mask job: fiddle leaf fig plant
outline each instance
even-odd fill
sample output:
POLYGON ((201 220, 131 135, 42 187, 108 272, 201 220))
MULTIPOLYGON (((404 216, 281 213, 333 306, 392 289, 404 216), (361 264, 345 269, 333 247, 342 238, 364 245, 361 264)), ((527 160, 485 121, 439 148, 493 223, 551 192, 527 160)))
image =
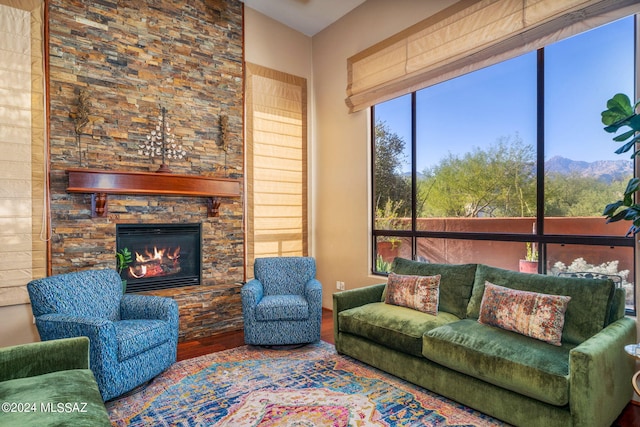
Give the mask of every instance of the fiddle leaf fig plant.
MULTIPOLYGON (((615 150, 616 155, 632 151, 631 158, 635 158, 640 152, 640 148, 636 145, 640 140, 640 116, 636 111, 640 101, 633 105, 628 96, 618 93, 607 101, 607 109, 601 113, 602 119, 606 132, 615 134, 622 129, 622 133, 612 138, 616 142, 623 142, 622 146, 615 150)), ((634 176, 628 182, 621 200, 608 204, 602 214, 607 217, 607 222, 614 222, 622 220, 633 222, 626 235, 634 235, 640 231, 640 204, 634 202, 634 195, 640 188, 640 179, 634 176)))

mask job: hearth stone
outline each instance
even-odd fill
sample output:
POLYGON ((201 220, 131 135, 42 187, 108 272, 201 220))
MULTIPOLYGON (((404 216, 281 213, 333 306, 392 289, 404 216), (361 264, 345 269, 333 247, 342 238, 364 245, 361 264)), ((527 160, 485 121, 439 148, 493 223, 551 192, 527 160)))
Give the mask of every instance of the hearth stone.
POLYGON ((243 283, 228 283, 230 284, 193 286, 142 292, 141 294, 154 295, 173 298, 179 304, 179 342, 189 341, 231 331, 243 329, 242 310, 240 292, 243 283))

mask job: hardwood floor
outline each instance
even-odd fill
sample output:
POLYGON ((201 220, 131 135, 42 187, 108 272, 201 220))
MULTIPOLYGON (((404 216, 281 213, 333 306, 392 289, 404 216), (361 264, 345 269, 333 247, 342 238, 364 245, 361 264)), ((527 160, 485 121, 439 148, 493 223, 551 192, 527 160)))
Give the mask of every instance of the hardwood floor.
MULTIPOLYGON (((237 347, 244 345, 244 335, 242 330, 218 334, 213 336, 186 342, 182 342, 178 344, 178 348, 177 357, 178 361, 195 357, 210 353, 237 347)), ((321 328, 321 339, 326 342, 334 344, 333 325, 333 312, 327 309, 323 309, 323 316, 321 328)))
MULTIPOLYGON (((213 336, 192 341, 184 342, 178 344, 178 360, 182 360, 191 358, 244 345, 244 340, 243 331, 239 330, 220 334, 213 336)), ((640 426, 640 405, 629 403, 623 412, 613 425, 615 427, 635 427, 640 426)), ((326 342, 334 343, 333 328, 333 312, 327 309, 323 309, 323 316, 321 330, 321 339, 326 342)))

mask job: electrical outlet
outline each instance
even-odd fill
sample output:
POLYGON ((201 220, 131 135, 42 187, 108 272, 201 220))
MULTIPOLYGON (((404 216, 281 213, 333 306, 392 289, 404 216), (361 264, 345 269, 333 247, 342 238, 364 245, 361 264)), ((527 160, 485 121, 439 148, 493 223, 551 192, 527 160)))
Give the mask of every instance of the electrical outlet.
POLYGON ((345 290, 345 283, 341 281, 337 281, 336 284, 337 289, 340 290, 345 290))

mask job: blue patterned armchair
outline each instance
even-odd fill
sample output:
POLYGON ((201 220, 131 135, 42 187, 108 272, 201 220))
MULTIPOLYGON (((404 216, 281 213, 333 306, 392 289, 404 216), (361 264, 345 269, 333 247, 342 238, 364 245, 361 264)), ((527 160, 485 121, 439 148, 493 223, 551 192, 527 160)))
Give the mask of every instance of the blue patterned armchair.
POLYGON ((275 257, 273 258, 256 258, 254 266, 254 278, 245 284, 241 291, 244 325, 244 338, 246 344, 259 345, 282 345, 312 343, 320 340, 320 333, 322 313, 322 288, 320 283, 315 277, 316 272, 315 259, 308 257, 275 257))
POLYGON ((96 378, 103 400, 107 401, 135 388, 153 378, 173 364, 176 360, 178 333, 178 306, 173 299, 154 296, 123 294, 121 279, 116 270, 90 270, 58 275, 31 281, 27 286, 38 331, 42 341, 86 335, 90 341, 90 367, 96 378))

